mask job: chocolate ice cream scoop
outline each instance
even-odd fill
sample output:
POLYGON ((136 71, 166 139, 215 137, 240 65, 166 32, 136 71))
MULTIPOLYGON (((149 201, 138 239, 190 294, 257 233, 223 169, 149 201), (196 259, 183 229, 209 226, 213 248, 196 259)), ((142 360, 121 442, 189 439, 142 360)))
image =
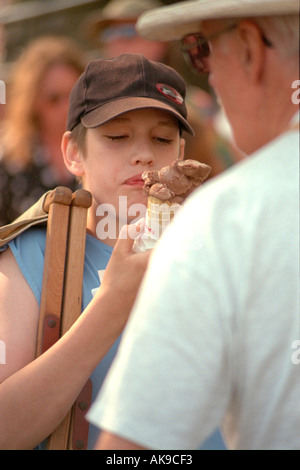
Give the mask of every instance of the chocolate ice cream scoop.
POLYGON ((163 201, 182 203, 187 196, 197 187, 201 185, 208 176, 211 170, 211 167, 207 165, 191 159, 185 160, 176 160, 171 165, 164 167, 160 170, 152 170, 144 172, 142 176, 145 182, 144 189, 147 196, 151 196, 163 201))

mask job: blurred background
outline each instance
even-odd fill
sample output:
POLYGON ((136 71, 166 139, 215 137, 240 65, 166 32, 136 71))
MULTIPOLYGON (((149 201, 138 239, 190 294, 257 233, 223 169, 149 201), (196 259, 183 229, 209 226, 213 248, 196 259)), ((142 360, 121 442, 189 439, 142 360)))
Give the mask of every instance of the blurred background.
MULTIPOLYGON (((101 32, 112 18, 123 20, 136 18, 138 13, 157 6, 179 3, 173 0, 139 0, 128 2, 124 0, 115 1, 107 0, 0 0, 0 17, 2 46, 0 50, 1 66, 1 78, 4 79, 9 70, 11 64, 21 53, 31 40, 39 36, 49 34, 66 35, 77 41, 87 52, 92 57, 98 56, 101 51, 101 32), (109 9, 111 3, 115 4, 109 9)), ((177 43, 172 43, 168 58, 171 65, 176 65, 184 76, 192 83, 199 86, 199 79, 191 73, 184 60, 178 52, 177 43)), ((207 89, 206 81, 203 79, 203 87, 207 89)))

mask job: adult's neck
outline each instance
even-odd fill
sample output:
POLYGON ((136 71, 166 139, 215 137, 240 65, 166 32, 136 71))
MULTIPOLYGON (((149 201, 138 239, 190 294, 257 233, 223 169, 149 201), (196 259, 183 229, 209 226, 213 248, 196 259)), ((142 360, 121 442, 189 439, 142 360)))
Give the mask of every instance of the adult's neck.
POLYGON ((253 127, 254 145, 247 153, 250 154, 272 141, 290 128, 292 119, 299 108, 299 104, 293 102, 292 97, 295 90, 292 86, 299 78, 299 71, 287 62, 285 69, 285 62, 281 63, 281 67, 274 61, 273 67, 269 68, 267 74, 262 80, 257 100, 251 108, 250 114, 253 127))
POLYGON ((273 138, 281 134, 289 129, 293 117, 298 110, 299 112, 299 94, 295 93, 295 87, 299 88, 299 59, 293 58, 288 59, 281 59, 281 62, 273 64, 273 72, 270 73, 268 78, 269 80, 268 86, 269 92, 266 96, 268 100, 266 104, 268 105, 267 109, 269 120, 270 132, 273 138))

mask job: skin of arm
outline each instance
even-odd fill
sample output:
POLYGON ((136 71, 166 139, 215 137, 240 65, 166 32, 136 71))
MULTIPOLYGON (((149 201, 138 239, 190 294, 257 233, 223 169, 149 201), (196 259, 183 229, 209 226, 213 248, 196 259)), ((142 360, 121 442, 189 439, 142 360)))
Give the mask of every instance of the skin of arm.
POLYGON ((0 449, 32 449, 50 434, 61 421, 95 368, 121 333, 125 325, 148 261, 149 253, 132 253, 133 240, 129 236, 118 240, 106 270, 104 279, 94 298, 76 322, 62 338, 39 358, 35 359, 36 336, 38 324, 39 307, 33 294, 22 274, 10 249, 0 255, 0 337, 6 347, 6 364, 0 364, 0 449))
POLYGON ((147 448, 141 446, 131 441, 122 438, 116 435, 106 431, 102 431, 100 436, 95 446, 95 450, 147 450, 147 448))

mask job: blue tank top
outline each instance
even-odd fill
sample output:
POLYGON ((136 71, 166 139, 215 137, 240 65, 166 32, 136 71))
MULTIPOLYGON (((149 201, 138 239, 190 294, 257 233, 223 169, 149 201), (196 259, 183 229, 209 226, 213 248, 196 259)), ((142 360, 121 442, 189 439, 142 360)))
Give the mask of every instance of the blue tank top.
MULTIPOLYGON (((20 235, 15 239, 8 243, 26 280, 31 288, 40 306, 41 298, 45 245, 46 233, 45 229, 33 227, 20 235)), ((83 285, 82 311, 84 310, 93 297, 92 290, 100 286, 98 270, 104 270, 110 258, 112 252, 112 248, 87 233, 86 240, 86 245, 83 285)), ((94 401, 98 393, 107 372, 116 353, 120 339, 120 337, 96 368, 91 377, 93 385, 93 392, 92 401, 94 401)), ((90 424, 89 433, 88 449, 92 449, 96 442, 100 430, 90 424)))

